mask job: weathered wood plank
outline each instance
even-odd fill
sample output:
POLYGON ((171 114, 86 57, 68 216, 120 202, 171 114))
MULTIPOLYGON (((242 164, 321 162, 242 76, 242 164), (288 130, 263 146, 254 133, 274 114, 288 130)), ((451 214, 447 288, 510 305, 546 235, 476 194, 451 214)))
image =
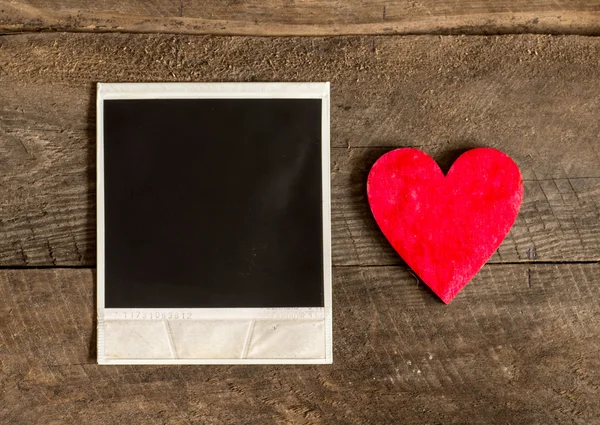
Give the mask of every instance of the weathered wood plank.
POLYGON ((398 264, 398 260, 376 229, 363 196, 367 170, 379 155, 392 147, 417 146, 434 156, 446 168, 465 148, 488 145, 503 150, 517 160, 526 181, 526 197, 518 223, 492 261, 594 261, 600 259, 600 142, 600 73, 600 39, 574 36, 428 37, 258 38, 97 34, 46 34, 0 37, 0 164, 3 170, 0 179, 0 265, 93 265, 95 261, 95 86, 100 81, 332 81, 332 159, 334 264, 398 264))
POLYGON ((376 34, 487 34, 512 33, 599 34, 600 30, 600 2, 587 0, 538 0, 533 2, 518 0, 489 1, 483 0, 462 0, 451 2, 424 0, 417 3, 404 0, 389 0, 385 2, 316 0, 287 2, 246 0, 236 1, 143 0, 134 2, 73 0, 59 3, 45 0, 1 0, 0 5, 0 31, 37 31, 160 32, 196 34, 257 35, 313 35, 376 34))
POLYGON ((540 424, 593 423, 600 415, 600 364, 598 336, 600 329, 600 264, 565 264, 561 265, 488 265, 447 307, 440 302, 403 267, 342 267, 334 270, 334 364, 330 366, 179 366, 95 366, 93 345, 94 289, 93 270, 0 270, 0 424, 23 424, 212 423, 376 424, 391 423, 517 423, 540 424))

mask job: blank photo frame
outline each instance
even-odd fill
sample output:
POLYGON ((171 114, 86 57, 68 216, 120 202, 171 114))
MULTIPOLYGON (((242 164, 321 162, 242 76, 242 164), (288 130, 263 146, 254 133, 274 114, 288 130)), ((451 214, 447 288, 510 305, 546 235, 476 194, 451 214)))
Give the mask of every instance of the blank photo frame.
POLYGON ((329 83, 99 83, 97 99, 97 267, 98 362, 102 364, 175 364, 332 363, 332 353, 329 83))

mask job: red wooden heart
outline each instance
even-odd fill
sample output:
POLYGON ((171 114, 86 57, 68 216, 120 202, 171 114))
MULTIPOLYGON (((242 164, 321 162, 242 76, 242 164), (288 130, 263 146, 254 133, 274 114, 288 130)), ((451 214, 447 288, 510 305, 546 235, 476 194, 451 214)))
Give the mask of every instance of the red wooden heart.
POLYGON ((478 148, 467 151, 458 158, 445 176, 434 160, 422 151, 410 148, 392 150, 379 158, 370 171, 367 184, 367 193, 371 209, 377 223, 393 247, 414 271, 445 303, 449 303, 483 266, 500 245, 517 217, 523 195, 523 184, 519 168, 510 157, 500 151, 489 148, 478 148))

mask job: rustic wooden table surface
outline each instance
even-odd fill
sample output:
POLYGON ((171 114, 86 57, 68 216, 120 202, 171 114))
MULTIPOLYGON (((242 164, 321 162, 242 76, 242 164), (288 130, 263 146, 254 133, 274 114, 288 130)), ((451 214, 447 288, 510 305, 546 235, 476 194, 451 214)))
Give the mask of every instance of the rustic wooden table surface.
POLYGON ((199 1, 175 0, 101 1, 0 0, 0 424, 598 424, 600 417, 600 40, 589 35, 600 35, 600 1, 536 0, 383 1, 199 1), (332 81, 332 207, 334 279, 334 364, 329 366, 103 366, 95 365, 95 83, 129 81, 332 81), (376 158, 389 149, 408 146, 422 148, 447 168, 463 150, 478 146, 493 146, 511 155, 521 167, 525 183, 525 198, 519 218, 504 243, 471 284, 446 307, 413 276, 377 230, 365 199, 365 176, 376 158))

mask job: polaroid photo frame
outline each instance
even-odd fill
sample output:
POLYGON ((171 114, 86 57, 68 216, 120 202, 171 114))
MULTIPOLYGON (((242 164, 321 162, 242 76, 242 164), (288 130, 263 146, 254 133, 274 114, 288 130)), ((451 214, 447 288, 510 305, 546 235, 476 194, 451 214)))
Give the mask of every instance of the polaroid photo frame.
POLYGON ((332 324, 330 184, 330 99, 328 83, 98 83, 97 92, 97 359, 99 364, 273 364, 296 363, 324 364, 332 362, 332 324))

